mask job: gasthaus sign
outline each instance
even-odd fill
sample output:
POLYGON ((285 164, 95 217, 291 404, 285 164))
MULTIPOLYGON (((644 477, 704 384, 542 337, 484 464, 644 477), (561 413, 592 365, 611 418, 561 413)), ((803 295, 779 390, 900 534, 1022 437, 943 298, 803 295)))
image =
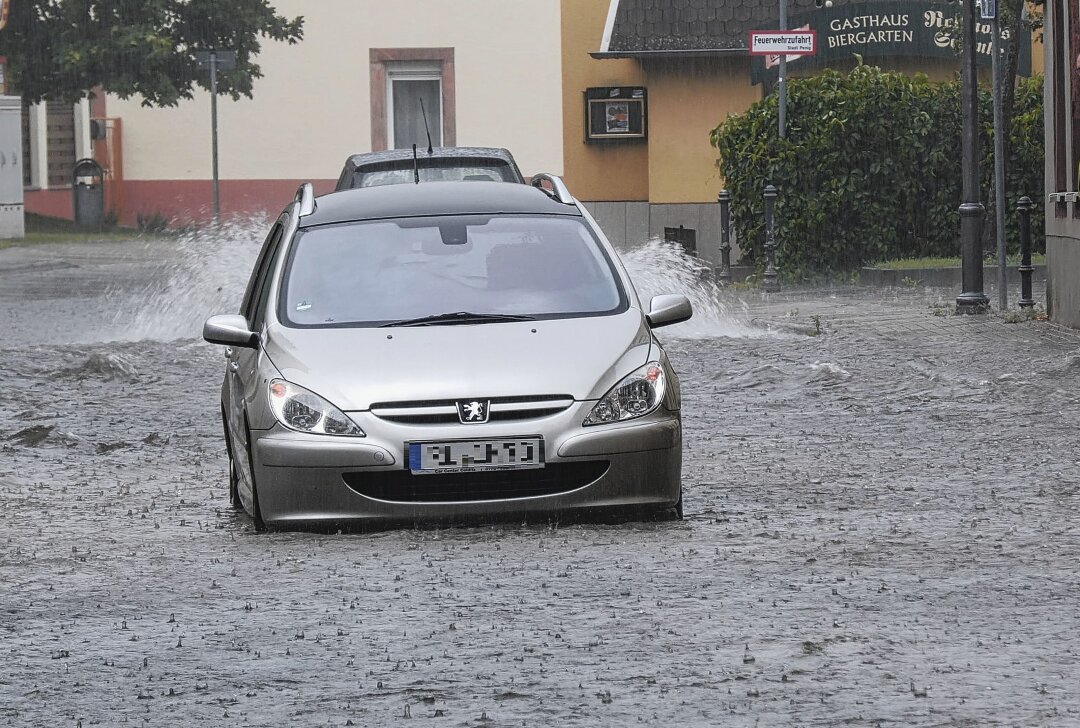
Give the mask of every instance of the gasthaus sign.
MULTIPOLYGON (((791 70, 819 68, 840 60, 850 60, 855 53, 866 59, 897 56, 956 59, 958 55, 959 29, 957 5, 915 0, 868 3, 852 3, 830 8, 826 7, 792 16, 790 24, 803 33, 817 33, 817 50, 813 56, 795 54, 784 50, 791 70)), ((978 64, 989 66, 991 62, 992 24, 987 21, 976 24, 976 56, 978 64)), ((752 49, 751 80, 754 84, 775 78, 776 72, 774 59, 760 56, 752 49)), ((1030 31, 1025 29, 1017 44, 1019 53, 1018 74, 1030 76, 1031 60, 1030 31)), ((1009 40, 1008 29, 1001 29, 1002 39, 1009 40)), ((770 53, 777 54, 782 50, 775 46, 770 53)))

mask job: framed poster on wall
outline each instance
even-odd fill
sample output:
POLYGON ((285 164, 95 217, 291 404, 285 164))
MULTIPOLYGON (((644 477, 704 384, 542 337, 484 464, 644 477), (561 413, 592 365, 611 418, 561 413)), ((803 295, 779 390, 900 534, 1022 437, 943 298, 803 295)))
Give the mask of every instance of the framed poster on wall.
POLYGON ((647 139, 647 96, 646 89, 642 87, 599 87, 586 89, 584 93, 585 109, 585 139, 586 143, 617 141, 634 141, 647 139))

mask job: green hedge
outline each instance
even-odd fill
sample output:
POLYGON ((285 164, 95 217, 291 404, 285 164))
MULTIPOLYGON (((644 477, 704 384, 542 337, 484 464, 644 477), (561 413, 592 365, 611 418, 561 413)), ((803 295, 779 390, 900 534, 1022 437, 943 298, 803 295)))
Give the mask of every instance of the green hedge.
MULTIPOLYGON (((853 269, 865 264, 897 258, 959 255, 959 208, 961 193, 961 120, 958 82, 932 83, 922 73, 913 77, 860 65, 847 74, 829 70, 816 77, 789 80, 786 139, 778 139, 776 93, 753 105, 743 114, 730 116, 713 131, 710 139, 721 155, 718 163, 732 197, 732 212, 744 263, 762 265, 764 258, 763 188, 771 182, 778 188, 777 215, 778 264, 786 277, 853 269)), ((1007 172, 1007 240, 1011 251, 1019 247, 1014 203, 1025 194, 1037 204, 1032 216, 1033 244, 1043 251, 1043 166, 1042 77, 1034 77, 1018 84, 1007 172)), ((993 234, 992 102, 988 90, 980 93, 982 201, 987 207, 985 250, 996 250, 993 234)))

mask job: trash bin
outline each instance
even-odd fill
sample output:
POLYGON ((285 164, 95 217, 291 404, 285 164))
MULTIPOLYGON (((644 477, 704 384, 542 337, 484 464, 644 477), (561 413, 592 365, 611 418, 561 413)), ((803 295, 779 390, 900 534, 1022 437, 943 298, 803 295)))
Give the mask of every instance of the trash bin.
POLYGON ((103 226, 104 220, 104 206, 103 169, 95 160, 87 158, 76 161, 74 166, 72 183, 73 193, 73 210, 74 222, 81 226, 99 228, 103 226))

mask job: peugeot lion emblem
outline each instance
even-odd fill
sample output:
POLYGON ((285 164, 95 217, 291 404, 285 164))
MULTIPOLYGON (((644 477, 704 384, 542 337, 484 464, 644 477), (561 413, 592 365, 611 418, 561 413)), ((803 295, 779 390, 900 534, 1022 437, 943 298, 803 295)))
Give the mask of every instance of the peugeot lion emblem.
POLYGON ((465 424, 487 423, 489 415, 489 401, 472 400, 470 401, 457 401, 457 407, 460 421, 465 424))

